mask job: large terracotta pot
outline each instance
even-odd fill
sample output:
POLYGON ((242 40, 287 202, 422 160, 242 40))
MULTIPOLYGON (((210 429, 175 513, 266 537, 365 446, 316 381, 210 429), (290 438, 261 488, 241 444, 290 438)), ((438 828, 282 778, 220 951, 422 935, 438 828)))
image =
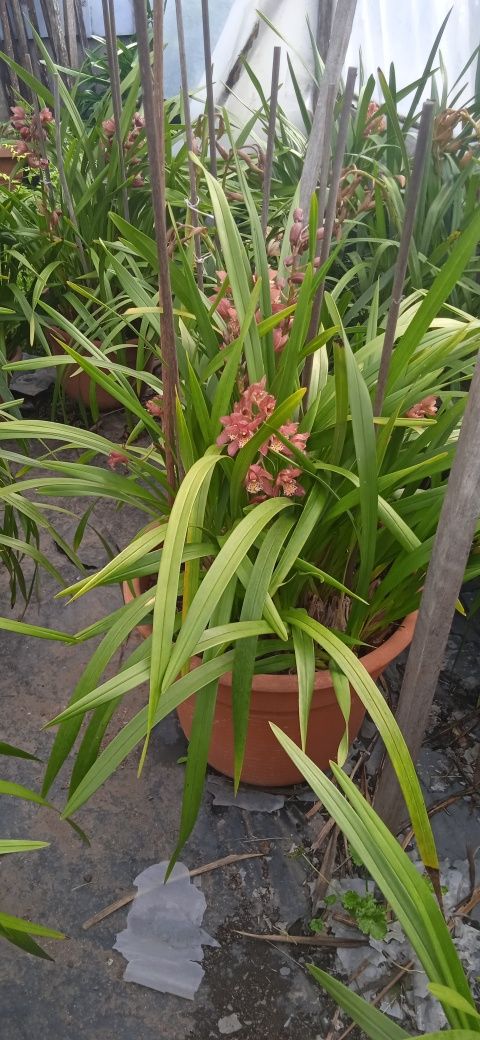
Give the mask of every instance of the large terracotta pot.
MULTIPOLYGON (((286 786, 304 780, 276 739, 269 725, 272 721, 300 746, 300 734, 298 714, 298 683, 295 675, 255 675, 253 681, 242 781, 262 787, 286 786)), ((307 754, 321 768, 327 768, 331 759, 335 759, 344 728, 344 720, 338 705, 329 671, 318 671, 316 675, 308 728, 307 754)), ((216 707, 208 759, 210 765, 226 776, 233 777, 233 739, 231 674, 226 674, 219 681, 216 707)), ((385 670, 412 641, 417 615, 416 611, 408 615, 403 622, 383 644, 362 657, 362 664, 374 680, 385 670)), ((356 694, 352 691, 349 733, 351 742, 357 736, 365 715, 365 709, 356 694)), ((182 729, 188 740, 191 732, 195 701, 194 695, 178 707, 177 712, 182 729)), ((126 604, 142 591, 139 579, 132 579, 133 594, 128 583, 123 583, 123 594, 126 604)), ((137 628, 144 639, 152 633, 152 626, 145 623, 137 628)), ((202 661, 198 656, 191 660, 191 667, 198 667, 202 661)))
MULTIPOLYGON (((86 407, 90 407, 90 400, 92 381, 89 375, 84 371, 73 374, 76 366, 66 365, 61 378, 63 388, 68 397, 77 402, 81 402, 86 407)), ((93 391, 99 411, 110 411, 122 407, 119 401, 98 384, 94 384, 93 391)), ((55 327, 45 330, 45 335, 53 355, 61 355, 66 353, 59 344, 57 338, 69 344, 71 339, 67 333, 55 327)), ((137 346, 133 343, 126 347, 125 355, 127 365, 135 369, 137 346)), ((108 357, 114 364, 117 360, 116 352, 111 352, 108 357)), ((108 367, 99 369, 108 375, 108 367)), ((100 341, 94 341, 96 346, 100 346, 100 341)))

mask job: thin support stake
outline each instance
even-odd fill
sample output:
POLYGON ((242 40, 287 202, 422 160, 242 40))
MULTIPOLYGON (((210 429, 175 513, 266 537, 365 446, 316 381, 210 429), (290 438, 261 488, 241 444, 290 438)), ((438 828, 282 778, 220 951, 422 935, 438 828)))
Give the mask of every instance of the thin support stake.
POLYGON ((78 64, 77 28, 76 22, 75 5, 75 0, 63 0, 64 20, 67 46, 68 50, 70 65, 71 69, 78 69, 78 64))
MULTIPOLYGON (((329 84, 326 100, 326 117, 325 121, 320 174, 320 181, 317 193, 318 201, 318 228, 323 228, 331 149, 331 140, 333 125, 336 88, 335 84, 329 84)), ((312 306, 312 313, 308 333, 308 341, 315 336, 318 328, 323 293, 317 293, 312 306)), ((302 383, 306 388, 310 385, 313 367, 313 355, 309 355, 306 360, 302 375, 302 383)), ((317 239, 316 248, 316 256, 319 252, 319 242, 317 239)), ((308 406, 308 396, 307 394, 303 405, 308 406)))
POLYGON ((209 17, 209 7, 208 0, 202 0, 202 20, 205 66, 205 75, 207 102, 207 113, 209 140, 210 168, 213 176, 217 178, 216 136, 215 127, 215 115, 213 89, 211 45, 209 17))
POLYGON ((191 119, 189 93, 187 65, 182 6, 182 0, 175 0, 178 42, 183 106, 187 146, 189 154, 188 158, 190 201, 188 218, 193 231, 197 281, 199 288, 203 291, 203 265, 201 253, 201 238, 198 232, 199 227, 198 208, 197 179, 196 168, 190 155, 194 150, 194 140, 191 119))
MULTIPOLYGON (((401 689, 396 719, 404 736, 414 763, 418 758, 444 658, 444 654, 480 510, 480 454, 478 447, 480 440, 480 360, 477 359, 453 462, 425 581, 418 618, 401 689)), ((393 831, 405 814, 405 807, 393 769, 388 763, 380 779, 375 800, 375 808, 393 831)))
MULTIPOLYGON (((337 201, 345 152, 349 124, 352 108, 357 69, 349 66, 346 82, 332 167, 332 173, 323 227, 324 232, 320 247, 320 267, 324 265, 329 255, 335 219, 337 201)), ((309 341, 317 334, 323 300, 325 285, 324 279, 317 290, 312 310, 312 315, 308 335, 309 341)), ((320 218, 319 227, 323 226, 320 218)))
POLYGON ((423 106, 414 156, 413 167, 407 191, 404 219, 394 275, 391 303, 388 314, 380 364, 374 404, 374 415, 380 416, 382 411, 396 332, 398 316, 404 285, 414 221, 426 160, 434 111, 434 102, 426 101, 423 106))
POLYGON ((263 193, 261 223, 264 236, 267 230, 271 187, 273 161, 275 141, 276 121, 278 102, 279 74, 280 68, 281 48, 275 45, 273 53, 269 117, 266 152, 263 187, 263 193))
POLYGON ((312 195, 316 188, 320 174, 327 117, 327 98, 329 89, 332 85, 337 90, 350 37, 356 6, 356 0, 338 0, 334 18, 324 73, 320 83, 310 137, 308 142, 300 185, 300 205, 307 219, 312 195))
POLYGON ((173 496, 176 485, 176 469, 175 465, 176 439, 175 409, 178 384, 178 373, 167 245, 165 175, 163 76, 163 0, 156 0, 154 10, 154 61, 155 95, 152 74, 145 0, 133 0, 140 70, 143 93, 148 153, 149 158, 156 241, 159 269, 160 334, 162 363, 163 398, 163 430, 165 441, 166 476, 173 496))
MULTIPOLYGON (((4 51, 11 60, 15 60, 15 56, 13 47, 13 43, 9 21, 6 0, 0 0, 0 19, 2 30, 4 51)), ((12 95, 20 93, 20 88, 18 76, 14 69, 9 68, 8 71, 10 82, 12 95)))
POLYGON ((68 66, 68 56, 58 0, 41 0, 41 6, 48 35, 52 44, 54 55, 56 62, 64 67, 68 66))
POLYGON ((102 0, 106 44, 111 86, 112 104, 115 127, 115 136, 118 153, 119 172, 122 184, 122 203, 124 218, 129 222, 129 215, 128 192, 126 184, 126 174, 121 127, 121 117, 122 111, 121 90, 114 6, 112 0, 102 0))
POLYGON ((82 54, 82 61, 84 57, 88 44, 85 26, 84 13, 82 0, 75 0, 75 10, 77 26, 77 30, 82 54))
POLYGON ((65 174, 61 136, 61 110, 59 86, 59 75, 56 71, 53 75, 53 84, 56 150, 57 165, 63 197, 67 208, 70 221, 74 230, 76 244, 79 252, 84 273, 87 273, 88 269, 82 242, 79 232, 77 220, 69 188, 65 174))

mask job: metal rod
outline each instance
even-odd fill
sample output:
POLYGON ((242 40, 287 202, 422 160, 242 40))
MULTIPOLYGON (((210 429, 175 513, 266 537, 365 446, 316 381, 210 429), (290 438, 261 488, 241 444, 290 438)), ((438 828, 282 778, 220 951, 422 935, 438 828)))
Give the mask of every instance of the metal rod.
POLYGON ((160 339, 162 363, 163 401, 163 430, 165 441, 166 474, 173 496, 176 485, 176 474, 175 463, 176 441, 175 406, 178 384, 178 374, 169 269, 169 261, 166 238, 166 214, 163 81, 163 0, 156 0, 154 10, 154 69, 155 91, 152 76, 145 0, 133 0, 140 70, 143 93, 148 153, 149 157, 156 242, 159 267, 160 339))
POLYGON ((273 56, 270 99, 270 105, 266 152, 263 186, 263 193, 261 223, 264 236, 266 232, 268 221, 273 161, 275 141, 276 121, 278 101, 279 73, 280 68, 281 48, 275 45, 273 52, 273 56))
POLYGON ((205 66, 206 96, 207 94, 207 113, 209 140, 210 168, 213 176, 217 177, 216 135, 215 128, 215 115, 213 91, 212 64, 208 0, 202 0, 202 20, 205 66))
POLYGON ((388 314, 374 402, 374 415, 379 416, 382 411, 393 349, 399 311, 404 285, 414 221, 417 204, 423 177, 434 111, 434 102, 426 101, 422 108, 412 170, 406 195, 404 219, 394 275, 391 302, 388 314))
POLYGON ((204 282, 203 273, 202 250, 201 236, 198 232, 199 224, 198 209, 197 176, 196 168, 191 158, 191 154, 194 150, 194 141, 190 109, 188 77, 182 6, 182 0, 175 0, 176 10, 176 15, 182 95, 187 146, 189 154, 188 159, 190 198, 188 216, 193 232, 197 282, 198 286, 202 291, 204 282))
MULTIPOLYGON (((480 454, 478 447, 480 440, 480 359, 477 360, 456 449, 423 590, 419 613, 402 684, 396 718, 415 763, 418 759, 444 658, 445 649, 462 583, 480 509, 480 454)), ((393 768, 388 764, 382 773, 375 798, 375 808, 394 831, 404 815, 404 803, 393 768)))
POLYGON ((122 104, 121 95, 120 72, 119 68, 114 6, 112 0, 102 0, 106 44, 111 86, 112 105, 115 127, 115 137, 117 146, 119 169, 122 186, 121 193, 124 218, 129 222, 129 213, 128 192, 126 184, 126 174, 121 125, 122 104))

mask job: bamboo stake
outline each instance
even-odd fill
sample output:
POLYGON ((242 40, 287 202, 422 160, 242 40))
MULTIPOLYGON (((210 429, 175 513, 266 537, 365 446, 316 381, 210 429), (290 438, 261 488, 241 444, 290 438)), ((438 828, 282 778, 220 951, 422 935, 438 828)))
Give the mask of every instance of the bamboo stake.
MULTIPOLYGON (((318 0, 318 8, 316 32, 315 40, 321 59, 325 64, 331 37, 332 26, 334 10, 334 0, 318 0)), ((313 88, 312 97, 312 111, 314 113, 318 99, 319 87, 315 81, 313 88)))
POLYGON ((334 0, 318 0, 318 12, 316 34, 316 42, 321 58, 325 63, 331 38, 334 9, 334 0))
MULTIPOLYGON (((0 18, 3 36, 3 44, 5 52, 11 60, 15 60, 15 56, 6 3, 6 0, 0 0, 0 18)), ((20 91, 19 79, 15 70, 8 69, 12 95, 19 95, 20 91)), ((12 96, 9 100, 14 100, 12 96)))
MULTIPOLYGON (((480 440, 480 361, 478 358, 467 400, 465 411, 425 581, 418 618, 403 680, 396 717, 414 762, 418 759, 443 661, 445 649, 465 571, 477 520, 480 513, 480 454, 478 447, 480 440)), ((405 810, 397 779, 391 766, 388 762, 380 779, 375 798, 375 809, 395 833, 397 821, 405 810)))
MULTIPOLYGON (((343 104, 341 112, 333 162, 331 180, 323 225, 324 234, 319 247, 320 267, 325 263, 329 255, 335 219, 336 208, 347 139, 349 122, 352 108, 357 70, 353 67, 349 67, 345 87, 343 104)), ((317 335, 325 286, 325 280, 323 280, 317 290, 314 301, 308 334, 308 341, 317 335)), ((319 210, 319 227, 323 226, 319 210)), ((311 364, 311 358, 307 359, 311 364)))
POLYGON ((190 201, 188 216, 193 232, 197 282, 199 289, 203 290, 204 281, 203 276, 203 265, 201 252, 202 248, 201 238, 198 232, 199 225, 198 210, 197 177, 196 168, 190 155, 194 150, 194 141, 191 118, 190 107, 187 64, 183 21, 182 0, 175 0, 177 29, 181 78, 181 85, 187 146, 189 154, 188 158, 190 201))
POLYGON ((351 32, 356 5, 356 0, 338 0, 331 35, 324 73, 320 84, 317 101, 300 184, 300 206, 308 220, 310 201, 319 179, 328 113, 327 98, 330 87, 334 87, 336 93, 351 32))
POLYGON ((273 56, 270 99, 270 106, 266 153, 263 186, 263 193, 261 223, 264 236, 267 228, 269 209, 274 151, 277 109, 278 103, 279 73, 280 68, 281 48, 278 46, 274 46, 273 56))
POLYGON ((208 0, 202 0, 202 18, 203 38, 205 62, 205 74, 207 101, 207 112, 209 139, 210 166, 213 177, 217 177, 216 137, 215 126, 215 115, 213 91, 212 64, 208 0))
POLYGON ((175 407, 178 384, 178 374, 169 269, 169 260, 166 241, 166 215, 163 79, 163 0, 156 0, 154 10, 154 61, 155 95, 152 77, 145 0, 133 0, 140 69, 144 101, 147 143, 150 166, 156 242, 159 266, 159 286, 160 324, 163 391, 163 430, 165 442, 166 475, 173 495, 176 484, 175 462, 176 442, 175 407))
POLYGON ((75 239, 84 272, 87 273, 88 269, 82 241, 79 232, 77 219, 64 169, 63 152, 61 137, 61 108, 59 86, 59 75, 56 71, 53 76, 53 84, 56 150, 57 165, 62 192, 70 220, 74 230, 75 239))
POLYGON ((123 213, 125 220, 129 221, 129 215, 128 192, 126 184, 126 174, 121 125, 122 106, 120 76, 114 7, 112 0, 102 0, 102 4, 111 89, 113 114, 115 126, 115 138, 117 146, 120 178, 122 183, 122 201, 123 213))
POLYGON ((396 331, 399 310, 402 297, 415 216, 426 160, 434 111, 434 102, 426 101, 422 108, 412 170, 406 195, 404 219, 394 275, 391 302, 388 314, 377 383, 374 405, 374 414, 379 417, 382 411, 396 331))

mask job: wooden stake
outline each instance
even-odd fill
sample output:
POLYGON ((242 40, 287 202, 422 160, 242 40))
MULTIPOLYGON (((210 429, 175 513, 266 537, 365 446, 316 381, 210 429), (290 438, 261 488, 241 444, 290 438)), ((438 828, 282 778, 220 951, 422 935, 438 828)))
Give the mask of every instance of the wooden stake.
POLYGON ((102 5, 111 89, 113 114, 115 126, 115 138, 117 146, 120 179, 122 183, 122 199, 123 213, 125 220, 129 221, 129 213, 128 192, 126 184, 126 174, 121 125, 122 105, 120 75, 115 19, 114 3, 110 0, 102 0, 102 5))
POLYGON ((63 157, 63 151, 61 137, 61 108, 59 88, 59 73, 55 72, 53 76, 53 85, 54 105, 55 127, 56 151, 57 165, 63 198, 74 230, 76 244, 80 257, 84 273, 87 273, 88 269, 82 241, 79 232, 77 220, 68 184, 65 173, 63 157))
MULTIPOLYGON (((26 0, 27 13, 22 4, 22 9, 24 17, 25 29, 28 39, 28 32, 29 26, 39 35, 39 28, 36 10, 34 0, 26 0)), ((30 52, 34 73, 37 79, 48 85, 48 75, 45 66, 40 63, 36 43, 33 39, 30 52)))
POLYGON ((316 42, 321 58, 325 64, 331 37, 334 8, 334 0, 318 0, 318 12, 316 34, 316 42))
POLYGON ((55 61, 64 67, 68 66, 68 57, 63 27, 58 0, 40 0, 45 23, 52 47, 55 61))
POLYGON ((275 141, 276 122, 278 99, 279 76, 281 52, 280 46, 274 46, 273 56, 270 99, 270 107, 267 140, 263 187, 263 192, 261 222, 263 233, 266 234, 268 220, 271 186, 273 161, 275 141))
MULTIPOLYGON (((423 591, 419 614, 403 680, 396 718, 415 763, 418 758, 444 657, 444 653, 465 571, 480 507, 480 362, 477 360, 437 530, 423 591)), ((378 784, 374 805, 376 810, 394 832, 397 821, 404 815, 405 807, 394 771, 388 762, 378 784)))
MULTIPOLYGON (((0 18, 2 29, 4 50, 6 54, 11 60, 15 60, 15 56, 13 46, 13 42, 11 33, 7 8, 6 0, 0 0, 0 18)), ((11 87, 11 99, 13 102, 13 95, 20 95, 20 89, 19 80, 15 70, 9 68, 8 71, 11 87)))
MULTIPOLYGON (((27 63, 30 59, 30 54, 21 5, 19 0, 13 0, 10 4, 10 10, 13 21, 12 27, 16 35, 16 45, 18 57, 18 62, 23 68, 27 68, 27 63)), ((23 95, 28 98, 32 97, 32 93, 29 87, 23 83, 22 88, 23 95)))
POLYGON ((406 196, 404 217, 392 288, 391 302, 388 314, 377 383, 374 405, 374 415, 381 416, 395 337, 398 317, 403 291, 416 209, 423 177, 434 112, 434 103, 428 100, 423 104, 415 151, 413 165, 406 196))
POLYGON ((311 197, 316 188, 320 174, 328 115, 327 101, 329 89, 333 87, 336 95, 351 31, 357 0, 338 0, 325 67, 325 71, 320 84, 317 101, 300 184, 300 207, 304 210, 305 219, 308 220, 311 197))
POLYGON ((80 45, 82 54, 81 56, 83 61, 87 47, 87 37, 85 25, 82 0, 75 0, 75 10, 77 26, 77 31, 80 42, 80 45))
POLYGON ((155 0, 154 13, 154 64, 155 94, 153 86, 145 0, 133 0, 140 69, 143 91, 147 144, 148 149, 159 273, 160 328, 163 390, 163 431, 165 442, 166 475, 173 497, 176 486, 176 469, 175 465, 176 441, 175 405, 178 386, 178 372, 169 270, 169 261, 166 239, 166 217, 163 76, 163 0, 155 0))
POLYGON ((78 69, 77 25, 76 24, 75 0, 63 0, 64 21, 65 29, 66 41, 69 57, 69 63, 71 69, 78 69))
POLYGON ((204 282, 203 275, 202 248, 201 238, 197 230, 199 226, 197 184, 197 174, 195 165, 192 160, 190 155, 194 150, 194 140, 191 119, 187 65, 182 6, 182 0, 175 0, 177 29, 181 78, 181 84, 187 147, 189 152, 188 163, 189 172, 190 204, 188 214, 188 218, 193 229, 194 247, 196 263, 197 284, 202 291, 204 282))
POLYGON ((213 91, 212 66, 210 31, 209 20, 209 9, 208 0, 202 0, 202 18, 203 38, 205 62, 205 73, 207 104, 207 112, 209 139, 210 169, 213 176, 217 178, 216 136, 215 127, 215 115, 213 91))

